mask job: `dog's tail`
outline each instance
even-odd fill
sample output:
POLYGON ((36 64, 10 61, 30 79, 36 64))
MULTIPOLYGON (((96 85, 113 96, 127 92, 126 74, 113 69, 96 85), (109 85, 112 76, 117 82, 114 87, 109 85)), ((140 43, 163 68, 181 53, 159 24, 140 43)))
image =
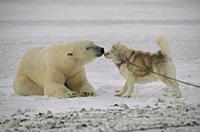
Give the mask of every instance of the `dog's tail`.
POLYGON ((162 54, 167 56, 170 57, 170 51, 167 40, 166 40, 164 36, 159 36, 156 41, 156 42, 159 46, 161 50, 161 52, 162 54))

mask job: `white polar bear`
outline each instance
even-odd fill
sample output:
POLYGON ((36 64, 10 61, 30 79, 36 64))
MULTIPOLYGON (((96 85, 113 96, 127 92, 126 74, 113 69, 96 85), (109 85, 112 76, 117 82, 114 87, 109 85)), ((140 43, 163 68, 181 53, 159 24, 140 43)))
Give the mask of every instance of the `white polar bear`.
POLYGON ((93 96, 97 94, 94 89, 88 81, 86 75, 84 65, 90 62, 96 58, 104 54, 104 49, 100 47, 95 45, 93 41, 82 40, 84 41, 80 41, 72 42, 67 44, 50 46, 46 48, 33 48, 28 51, 24 56, 20 64, 18 72, 13 84, 15 93, 25 96, 30 95, 45 95, 53 97, 64 98, 73 97, 78 95, 83 96, 93 96))

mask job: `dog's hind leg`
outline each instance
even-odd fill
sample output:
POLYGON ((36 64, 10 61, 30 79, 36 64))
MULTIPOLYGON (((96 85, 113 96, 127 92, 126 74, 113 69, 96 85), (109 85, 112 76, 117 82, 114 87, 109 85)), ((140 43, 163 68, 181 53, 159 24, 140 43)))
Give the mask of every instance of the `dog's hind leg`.
MULTIPOLYGON (((160 68, 160 74, 162 74, 175 79, 176 77, 176 69, 174 64, 170 58, 169 59, 169 60, 163 63, 161 67, 160 68)), ((181 97, 181 91, 180 91, 178 83, 174 80, 166 79, 168 78, 162 77, 160 75, 160 80, 166 85, 171 88, 173 88, 176 93, 177 98, 178 97, 181 97)))
MULTIPOLYGON (((180 91, 178 83, 174 80, 171 80, 164 77, 160 77, 160 80, 166 85, 171 88, 173 88, 173 89, 176 93, 176 97, 181 97, 181 91, 180 91)), ((172 69, 167 69, 167 72, 161 72, 161 74, 163 74, 167 76, 171 77, 175 79, 176 77, 176 75, 175 68, 170 68, 172 69)))
POLYGON ((126 81, 122 89, 118 91, 117 90, 115 96, 122 96, 127 90, 127 84, 126 81))
POLYGON ((181 96, 181 91, 180 91, 178 83, 176 81, 167 79, 166 78, 162 79, 164 78, 160 79, 164 84, 171 88, 173 88, 173 89, 176 93, 176 97, 180 98, 181 96))

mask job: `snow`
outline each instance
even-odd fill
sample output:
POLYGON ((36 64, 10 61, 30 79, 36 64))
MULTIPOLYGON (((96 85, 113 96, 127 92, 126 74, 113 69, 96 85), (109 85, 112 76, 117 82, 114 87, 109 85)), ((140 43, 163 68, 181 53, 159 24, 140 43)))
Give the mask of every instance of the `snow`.
MULTIPOLYGON (((76 1, 70 0, 66 1, 58 0, 59 1, 47 0, 40 1, 38 0, 31 1, 23 0, 1 0, 0 3, 0 131, 9 130, 13 130, 21 125, 17 119, 24 119, 28 115, 29 122, 25 121, 25 124, 39 121, 36 117, 38 113, 47 114, 47 110, 53 113, 53 117, 60 117, 68 116, 74 112, 78 112, 79 116, 76 119, 67 121, 71 126, 62 125, 58 128, 62 130, 87 131, 95 129, 95 131, 124 131, 148 129, 150 131, 159 131, 159 127, 165 127, 167 131, 199 131, 200 117, 200 89, 182 84, 180 86, 183 97, 179 99, 173 97, 171 90, 158 81, 143 85, 136 85, 133 97, 127 98, 115 97, 114 92, 122 86, 124 81, 117 69, 115 65, 103 57, 96 60, 86 66, 88 79, 97 90, 99 95, 95 97, 82 97, 63 99, 50 98, 43 96, 30 96, 24 97, 15 95, 12 86, 12 82, 15 76, 19 62, 25 52, 32 47, 45 46, 62 43, 75 40, 87 39, 95 41, 97 44, 109 49, 114 42, 121 41, 131 48, 154 52, 159 49, 155 43, 155 39, 158 35, 162 35, 166 36, 170 44, 172 54, 177 70, 177 78, 186 81, 200 85, 200 21, 200 2, 197 0, 190 1, 190 0, 123 0, 88 0, 76 1), (83 128, 74 126, 80 126, 85 120, 89 120, 93 123, 83 128), (136 112, 138 109, 146 111, 141 114, 140 120, 136 117, 140 115, 136 112), (94 125, 98 121, 102 123, 96 130, 94 125), (118 110, 122 110, 116 118, 113 114, 118 110), (154 112, 157 107, 156 111, 158 115, 165 112, 164 116, 157 116, 154 112), (145 115, 151 116, 150 120, 146 120, 145 115), (137 123, 143 121, 138 127, 134 127, 137 123), (168 105, 172 109, 164 111, 168 105), (193 109, 186 113, 186 109, 193 109), (110 129, 113 124, 114 123, 114 129, 110 129), (82 114, 81 109, 86 109, 82 114), (180 114, 185 118, 179 118, 180 114), (96 122, 94 120, 94 116, 96 116, 96 122), (168 114, 172 115, 172 119, 168 114), (191 125, 187 125, 190 121, 191 125), (105 114, 110 112, 110 115, 105 114), (124 118, 119 120, 122 116, 124 118)), ((47 131, 51 128, 42 128, 43 131, 47 131)), ((45 118, 40 117, 44 122, 45 118)), ((51 131, 58 131, 56 128, 51 131)), ((25 132, 27 127, 23 127, 25 132)), ((36 129, 39 126, 35 124, 36 129)))

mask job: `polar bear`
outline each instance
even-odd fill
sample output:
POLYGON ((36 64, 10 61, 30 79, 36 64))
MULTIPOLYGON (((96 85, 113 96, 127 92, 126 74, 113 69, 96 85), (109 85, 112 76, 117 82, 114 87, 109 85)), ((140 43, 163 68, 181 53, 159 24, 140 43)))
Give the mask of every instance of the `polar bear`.
POLYGON ((96 58, 104 54, 104 48, 98 46, 94 44, 94 42, 86 40, 82 41, 77 41, 59 45, 55 45, 47 47, 35 48, 30 49, 24 56, 20 63, 17 75, 13 83, 13 87, 16 94, 24 96, 33 95, 45 95, 51 97, 63 98, 67 98, 77 96, 93 96, 97 94, 94 89, 87 79, 85 71, 84 65, 87 64, 96 58))

